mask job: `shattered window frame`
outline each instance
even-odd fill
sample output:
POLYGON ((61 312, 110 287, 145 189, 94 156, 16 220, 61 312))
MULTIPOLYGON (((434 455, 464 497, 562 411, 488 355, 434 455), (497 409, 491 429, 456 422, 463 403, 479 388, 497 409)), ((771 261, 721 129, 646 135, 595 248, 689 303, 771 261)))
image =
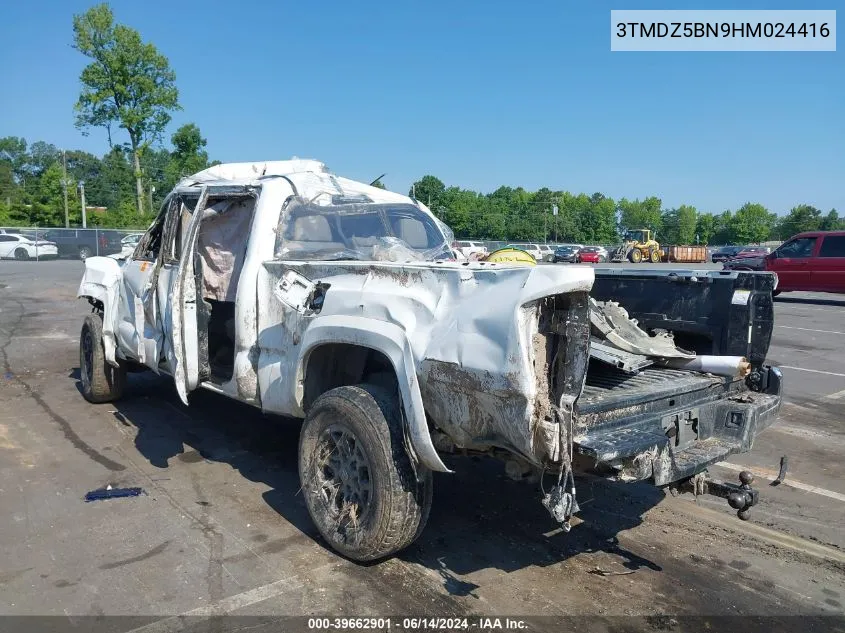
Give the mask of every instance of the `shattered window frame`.
POLYGON ((320 197, 309 200, 293 195, 285 204, 279 219, 274 255, 276 259, 292 261, 369 261, 408 262, 431 261, 455 258, 451 246, 453 236, 451 230, 437 218, 411 202, 381 203, 356 199, 350 201, 333 199, 330 204, 314 202, 320 197), (396 223, 403 219, 416 221, 421 226, 410 229, 417 237, 424 238, 424 244, 407 242, 396 234, 401 232, 396 223), (344 227, 344 220, 357 217, 363 218, 369 216, 374 220, 372 232, 359 235, 353 233, 349 221, 344 227))

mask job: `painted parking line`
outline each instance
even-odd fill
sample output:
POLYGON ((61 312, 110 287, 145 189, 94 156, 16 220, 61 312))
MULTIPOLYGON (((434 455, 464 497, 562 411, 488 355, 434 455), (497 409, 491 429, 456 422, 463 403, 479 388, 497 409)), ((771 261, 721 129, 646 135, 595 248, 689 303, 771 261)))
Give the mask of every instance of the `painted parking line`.
MULTIPOLYGON (((781 485, 787 486, 845 502, 845 494, 840 493, 800 482, 791 479, 787 477, 781 485)), ((714 465, 738 472, 746 470, 759 477, 773 481, 779 474, 771 470, 754 467, 750 467, 724 462, 719 462, 714 465)))
POLYGON ((759 539, 777 546, 806 554, 825 560, 845 563, 845 553, 838 549, 751 522, 737 521, 736 517, 726 513, 722 510, 715 510, 681 497, 673 501, 675 507, 694 519, 703 518, 716 525, 731 531, 741 531, 759 539))
POLYGON ((794 366, 782 365, 777 366, 782 369, 788 369, 798 371, 829 375, 834 376, 841 377, 845 377, 845 373, 840 373, 811 369, 796 367, 794 366))
POLYGON ((845 389, 842 390, 825 396, 826 399, 831 399, 836 400, 845 398, 845 389))
MULTIPOLYGON (((190 618, 200 618, 214 616, 226 615, 238 610, 273 598, 279 595, 300 589, 303 585, 303 581, 298 574, 287 578, 248 590, 211 603, 179 615, 163 618, 147 625, 132 629, 126 633, 174 633, 193 627, 197 622, 191 622, 190 618)), ((336 563, 327 563, 309 572, 309 575, 331 567, 336 567, 336 563)))
POLYGON ((790 326, 777 325, 774 327, 778 328, 796 330, 818 333, 834 334, 841 335, 845 334, 845 332, 814 329, 790 326))

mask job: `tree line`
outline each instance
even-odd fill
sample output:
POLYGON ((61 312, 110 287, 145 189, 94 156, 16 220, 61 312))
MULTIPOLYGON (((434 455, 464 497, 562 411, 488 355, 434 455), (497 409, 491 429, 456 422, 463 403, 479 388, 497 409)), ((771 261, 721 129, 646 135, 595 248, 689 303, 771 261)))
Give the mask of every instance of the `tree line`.
POLYGON ((172 147, 148 147, 138 156, 141 172, 140 187, 144 205, 140 215, 138 211, 138 191, 131 149, 121 145, 114 145, 101 157, 79 150, 62 151, 54 145, 43 141, 28 144, 26 139, 18 137, 0 137, 0 226, 64 226, 65 190, 67 194, 68 222, 69 226, 82 226, 81 189, 84 188, 86 207, 107 207, 106 213, 87 212, 87 225, 120 228, 141 228, 147 226, 166 195, 181 178, 220 162, 210 162, 205 148, 207 143, 196 124, 185 124, 171 136, 172 147))
MULTIPOLYGON (((81 224, 83 182, 87 206, 108 207, 108 212, 88 214, 88 224, 119 228, 139 228, 148 224, 164 197, 179 179, 220 161, 210 162, 201 132, 195 124, 182 125, 170 138, 171 147, 162 146, 162 137, 174 111, 181 109, 175 74, 168 59, 130 27, 116 23, 109 4, 100 4, 72 18, 73 47, 89 61, 80 74, 81 91, 75 106, 76 125, 84 135, 98 128, 104 131, 110 148, 102 157, 78 150, 63 151, 44 140, 30 144, 20 137, 0 137, 0 225, 77 226, 81 224)), ((409 193, 428 205, 459 237, 511 241, 567 241, 613 244, 628 229, 652 229, 663 244, 745 244, 785 238, 804 230, 845 228, 835 209, 827 213, 803 203, 781 218, 757 202, 717 214, 700 211, 690 204, 666 209, 659 197, 614 200, 600 193, 573 193, 545 188, 532 192, 520 187, 501 186, 488 195, 454 186, 446 187, 438 177, 427 175, 414 183, 409 193)))
POLYGON ((700 211, 690 204, 666 209, 659 197, 651 196, 641 200, 624 198, 615 201, 601 193, 586 194, 551 190, 545 187, 533 192, 520 187, 500 187, 491 193, 485 194, 453 186, 447 187, 437 176, 427 175, 412 184, 408 193, 429 206, 438 217, 451 227, 457 237, 501 241, 560 242, 610 244, 618 242, 626 230, 646 228, 656 232, 658 241, 665 244, 750 244, 773 240, 782 240, 802 231, 845 229, 845 221, 834 208, 826 214, 812 205, 802 204, 791 209, 787 215, 779 216, 760 204, 749 202, 734 210, 727 210, 717 214, 700 211))

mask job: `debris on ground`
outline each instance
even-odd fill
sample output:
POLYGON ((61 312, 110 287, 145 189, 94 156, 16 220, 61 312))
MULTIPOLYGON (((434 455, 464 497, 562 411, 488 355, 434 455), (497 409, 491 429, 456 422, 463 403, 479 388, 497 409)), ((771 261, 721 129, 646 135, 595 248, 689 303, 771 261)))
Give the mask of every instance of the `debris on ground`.
POLYGON ((636 570, 612 571, 604 570, 598 567, 592 569, 587 572, 594 575, 605 576, 614 576, 629 575, 635 573, 636 570))
POLYGON ((89 491, 85 496, 85 501, 87 502, 117 498, 138 496, 146 493, 141 487, 113 488, 109 485, 107 488, 89 491))

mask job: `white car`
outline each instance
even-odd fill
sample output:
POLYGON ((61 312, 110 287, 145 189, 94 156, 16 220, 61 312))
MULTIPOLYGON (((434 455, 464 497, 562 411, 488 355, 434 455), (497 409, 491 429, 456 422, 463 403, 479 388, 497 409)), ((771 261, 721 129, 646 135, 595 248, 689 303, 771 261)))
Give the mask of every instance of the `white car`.
POLYGON ((544 252, 541 249, 540 245, 533 243, 512 243, 508 246, 522 250, 532 255, 536 261, 543 261, 544 252))
POLYGON ((482 242, 460 240, 456 242, 455 250, 459 251, 466 259, 471 260, 479 258, 488 255, 488 249, 482 242))
POLYGON ((108 256, 115 259, 125 259, 133 254, 141 237, 144 235, 140 233, 127 235, 121 239, 121 252, 108 256))
POLYGON ((27 260, 32 259, 57 258, 58 254, 57 245, 54 243, 42 240, 33 240, 25 236, 18 234, 4 233, 0 235, 0 258, 7 259, 27 260))
POLYGON ((551 262, 553 257, 554 250, 551 245, 545 244, 540 244, 539 247, 542 254, 542 261, 546 261, 551 262))

